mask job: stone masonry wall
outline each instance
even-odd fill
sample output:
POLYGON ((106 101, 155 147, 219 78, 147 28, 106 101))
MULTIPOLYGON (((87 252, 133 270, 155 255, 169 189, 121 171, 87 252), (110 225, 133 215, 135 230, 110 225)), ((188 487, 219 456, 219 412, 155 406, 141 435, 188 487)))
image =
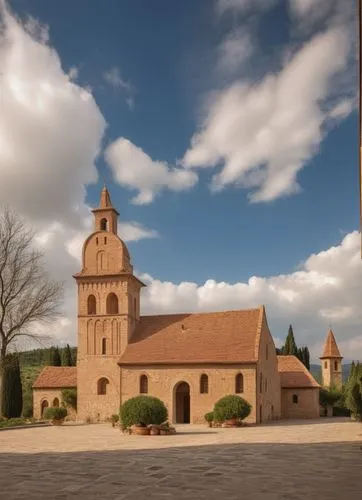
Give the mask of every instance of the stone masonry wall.
MULTIPOLYGON (((59 407, 62 401, 61 394, 61 388, 55 388, 50 389, 42 388, 40 389, 33 389, 33 417, 38 419, 42 418, 41 414, 41 410, 42 402, 46 400, 48 403, 48 407, 52 407, 55 398, 59 399, 59 407)), ((76 414, 75 410, 71 408, 67 408, 68 412, 68 420, 75 420, 76 414)))
POLYGON ((282 389, 282 418, 289 419, 296 419, 311 418, 309 419, 319 418, 320 414, 319 399, 319 388, 305 388, 297 389, 293 388, 291 389, 282 389), (293 403, 293 395, 298 397, 298 403, 293 403))
POLYGON ((261 330, 259 349, 258 376, 257 385, 257 422, 260 423, 281 418, 281 393, 280 376, 278 372, 278 365, 275 345, 271 335, 265 318, 264 318, 261 330))
POLYGON ((244 392, 240 395, 252 405, 252 412, 246 421, 250 423, 256 423, 256 392, 255 379, 256 367, 253 365, 211 366, 144 367, 138 368, 122 367, 121 376, 121 397, 123 402, 132 397, 139 395, 140 387, 140 376, 144 374, 148 377, 148 395, 158 397, 164 402, 168 409, 170 422, 175 423, 176 414, 175 393, 175 388, 182 380, 190 385, 190 411, 191 423, 204 423, 204 416, 206 412, 212 411, 215 403, 218 399, 226 395, 235 394, 235 377, 238 373, 242 373, 244 378, 244 392), (202 374, 208 374, 208 394, 200 394, 200 378, 202 374))

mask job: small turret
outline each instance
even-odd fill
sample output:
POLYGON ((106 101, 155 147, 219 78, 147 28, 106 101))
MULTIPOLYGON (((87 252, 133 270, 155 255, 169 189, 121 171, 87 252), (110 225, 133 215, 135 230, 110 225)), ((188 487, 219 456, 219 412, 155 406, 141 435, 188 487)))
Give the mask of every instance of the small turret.
POLYGON ((330 388, 342 389, 342 360, 343 358, 340 353, 333 331, 329 329, 326 339, 322 356, 320 358, 322 365, 322 386, 330 388))

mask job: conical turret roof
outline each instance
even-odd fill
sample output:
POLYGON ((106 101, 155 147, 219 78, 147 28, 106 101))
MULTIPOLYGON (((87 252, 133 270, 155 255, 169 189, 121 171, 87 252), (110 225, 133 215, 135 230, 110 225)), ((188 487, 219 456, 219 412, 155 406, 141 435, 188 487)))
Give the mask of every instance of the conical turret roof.
POLYGON ((329 329, 325 343, 324 347, 323 354, 320 359, 329 358, 342 358, 333 332, 331 329, 329 329))

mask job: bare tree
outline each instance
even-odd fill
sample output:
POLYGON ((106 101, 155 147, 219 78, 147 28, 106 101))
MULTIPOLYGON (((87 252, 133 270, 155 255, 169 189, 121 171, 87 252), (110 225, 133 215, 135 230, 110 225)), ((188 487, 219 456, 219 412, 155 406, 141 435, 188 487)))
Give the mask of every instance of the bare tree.
POLYGON ((2 371, 5 357, 11 346, 15 346, 22 337, 34 340, 39 340, 45 337, 40 334, 41 326, 54 320, 58 315, 63 293, 63 284, 50 279, 42 263, 43 254, 34 248, 34 232, 28 228, 22 218, 10 209, 6 208, 0 212, 0 410, 3 396, 2 371))

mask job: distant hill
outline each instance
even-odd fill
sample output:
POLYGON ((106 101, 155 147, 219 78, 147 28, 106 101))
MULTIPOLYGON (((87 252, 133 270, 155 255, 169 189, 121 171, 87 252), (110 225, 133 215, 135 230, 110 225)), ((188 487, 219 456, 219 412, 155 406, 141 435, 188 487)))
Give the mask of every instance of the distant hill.
MULTIPOLYGON (((311 364, 310 369, 310 371, 315 379, 317 380, 317 382, 321 383, 321 366, 317 364, 311 364)), ((346 382, 350 373, 351 363, 345 364, 342 363, 342 376, 343 382, 346 382)))

